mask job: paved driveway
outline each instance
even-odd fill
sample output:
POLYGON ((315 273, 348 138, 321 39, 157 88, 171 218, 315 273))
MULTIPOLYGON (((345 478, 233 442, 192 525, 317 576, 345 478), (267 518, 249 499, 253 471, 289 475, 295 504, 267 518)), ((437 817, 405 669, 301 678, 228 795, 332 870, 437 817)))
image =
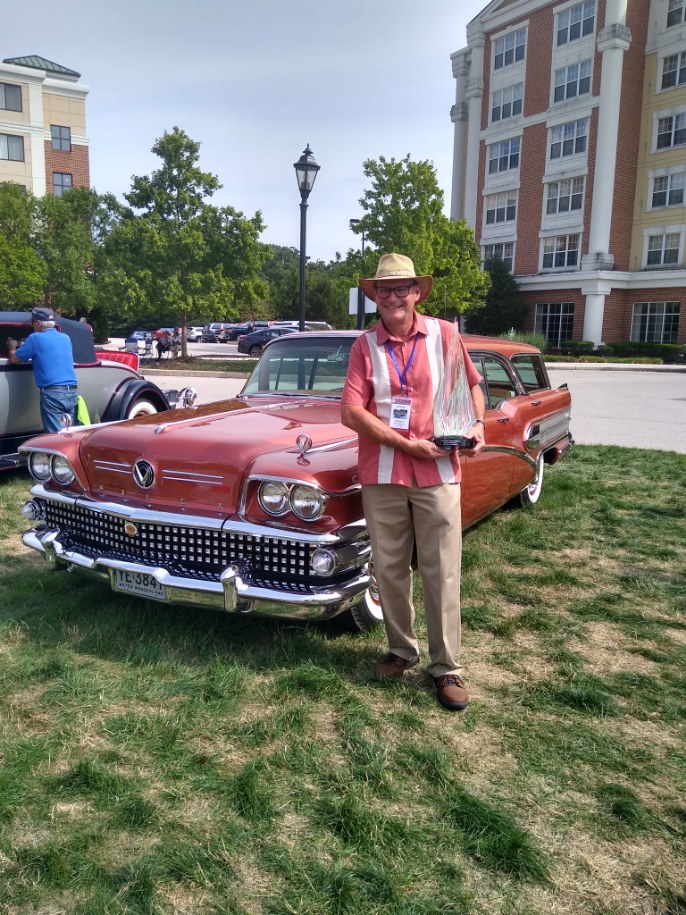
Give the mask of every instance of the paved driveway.
MULTIPOLYGON (((568 384, 572 394, 572 432, 575 440, 582 444, 601 444, 675 451, 686 454, 686 372, 665 370, 659 371, 556 367, 548 366, 552 385, 568 384)), ((187 382, 198 390, 198 402, 203 403, 235 396, 242 387, 245 379, 219 378, 200 376, 190 380, 177 376, 163 376, 150 373, 153 380, 163 388, 181 387, 187 382)))

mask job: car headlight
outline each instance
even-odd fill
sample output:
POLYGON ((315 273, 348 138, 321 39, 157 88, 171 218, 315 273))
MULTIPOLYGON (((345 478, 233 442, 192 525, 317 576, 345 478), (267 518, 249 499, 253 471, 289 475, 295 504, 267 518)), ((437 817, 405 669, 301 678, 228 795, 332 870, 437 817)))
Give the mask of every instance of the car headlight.
POLYGON ((324 510, 326 502, 326 497, 318 490, 313 487, 306 485, 295 485, 291 491, 290 496, 291 508, 296 515, 303 520, 313 520, 320 517, 324 510))
POLYGON ((272 515, 279 515, 285 513, 288 509, 288 487, 284 483, 265 481, 259 487, 258 499, 263 510, 272 515))
POLYGON ((46 482, 50 477, 51 472, 50 461, 50 455, 43 452, 32 452, 29 457, 28 462, 28 469, 34 479, 40 482, 46 482))
POLYGON ((71 465, 67 459, 59 454, 52 457, 52 475, 57 482, 63 485, 69 485, 75 478, 75 474, 71 465))

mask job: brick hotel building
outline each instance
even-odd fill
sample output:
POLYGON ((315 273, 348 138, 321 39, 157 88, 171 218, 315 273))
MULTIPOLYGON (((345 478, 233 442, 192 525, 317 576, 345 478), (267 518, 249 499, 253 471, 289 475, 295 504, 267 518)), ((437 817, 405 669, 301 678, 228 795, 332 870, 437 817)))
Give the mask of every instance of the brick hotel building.
POLYGON ((584 0, 573 2, 542 0, 493 0, 467 26, 467 46, 451 56, 457 98, 450 115, 454 125, 454 156, 451 216, 472 225, 484 259, 497 254, 508 263, 530 307, 528 328, 542 332, 554 346, 565 340, 686 342, 686 0, 584 0))
POLYGON ((6 58, 0 65, 0 181, 22 184, 36 196, 52 193, 58 195, 73 187, 86 187, 90 185, 88 139, 86 135, 85 104, 88 88, 78 84, 79 73, 38 56, 6 58))

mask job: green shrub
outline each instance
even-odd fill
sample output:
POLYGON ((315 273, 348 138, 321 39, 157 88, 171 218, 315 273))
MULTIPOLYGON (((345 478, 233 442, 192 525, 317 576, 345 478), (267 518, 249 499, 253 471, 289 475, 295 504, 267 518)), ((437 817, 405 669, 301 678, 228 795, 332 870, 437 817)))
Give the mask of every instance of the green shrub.
POLYGON ((544 354, 549 348, 548 340, 541 334, 531 332, 517 331, 511 330, 500 335, 502 338, 532 345, 536 347, 544 354))
POLYGON ((633 357, 649 357, 658 358, 665 363, 683 362, 686 357, 686 347, 680 344, 662 344, 653 342, 621 341, 613 342, 612 346, 616 356, 633 357))

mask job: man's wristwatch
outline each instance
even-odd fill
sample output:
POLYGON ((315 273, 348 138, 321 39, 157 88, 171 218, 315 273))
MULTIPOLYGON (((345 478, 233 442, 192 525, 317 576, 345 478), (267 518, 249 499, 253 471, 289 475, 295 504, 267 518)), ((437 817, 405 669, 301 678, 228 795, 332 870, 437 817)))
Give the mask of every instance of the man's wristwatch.
POLYGON ((474 425, 479 424, 481 424, 485 429, 485 425, 484 420, 480 419, 478 419, 474 421, 474 425))

